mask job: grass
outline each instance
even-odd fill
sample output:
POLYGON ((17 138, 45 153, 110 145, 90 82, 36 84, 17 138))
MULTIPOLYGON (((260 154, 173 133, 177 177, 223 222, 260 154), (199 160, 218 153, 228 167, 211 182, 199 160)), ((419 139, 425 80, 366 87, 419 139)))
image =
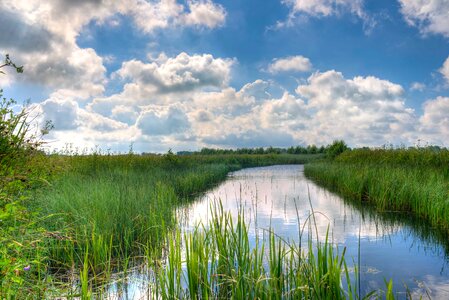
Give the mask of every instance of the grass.
POLYGON ((316 157, 308 155, 231 155, 207 156, 143 155, 94 155, 85 156, 76 155, 43 157, 48 171, 53 166, 63 169, 46 186, 35 189, 22 188, 24 199, 21 208, 28 213, 19 215, 16 211, 10 213, 11 216, 27 215, 28 220, 23 226, 32 225, 33 230, 25 230, 27 234, 12 222, 12 227, 15 231, 2 240, 14 246, 2 250, 8 251, 8 268, 1 269, 3 274, 18 274, 8 279, 2 278, 0 293, 1 298, 22 297, 30 293, 37 298, 62 293, 81 296, 92 293, 88 286, 103 285, 116 271, 125 271, 134 264, 142 262, 142 256, 161 257, 166 236, 174 227, 174 212, 178 205, 193 198, 224 179, 228 172, 246 167, 275 164, 303 163, 316 157), (74 288, 68 277, 79 278, 80 289, 74 288), (21 269, 31 264, 31 271, 27 273, 21 269), (11 249, 20 244, 20 253, 11 249), (21 262, 12 264, 19 256, 21 262), (57 291, 49 290, 49 285, 57 291))
MULTIPOLYGON (((251 247, 248 237, 248 228, 245 222, 244 214, 240 213, 235 222, 229 213, 224 212, 222 207, 219 203, 211 209, 213 218, 208 226, 199 224, 193 232, 185 234, 182 239, 180 232, 176 231, 169 235, 167 239, 168 249, 166 267, 159 272, 158 296, 163 299, 359 299, 355 283, 350 276, 344 255, 345 249, 340 253, 329 241, 329 236, 313 245, 310 237, 304 249, 297 244, 289 244, 269 230, 263 239, 257 238, 255 245, 251 247)), ((363 297, 369 299, 382 296, 373 292, 363 297)))
POLYGON ((305 170, 305 175, 313 179, 320 184, 337 191, 347 197, 356 201, 373 205, 378 211, 407 213, 435 227, 449 232, 449 150, 418 149, 408 149, 387 150, 383 149, 373 150, 363 149, 344 152, 334 160, 324 160, 306 165, 305 170))

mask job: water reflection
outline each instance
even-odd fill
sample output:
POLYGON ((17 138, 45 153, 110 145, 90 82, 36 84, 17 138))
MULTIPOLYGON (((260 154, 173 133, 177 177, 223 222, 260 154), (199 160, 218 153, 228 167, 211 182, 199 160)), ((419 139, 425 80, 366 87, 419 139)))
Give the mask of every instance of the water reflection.
POLYGON ((385 287, 384 278, 393 279, 396 291, 405 291, 404 284, 415 297, 421 295, 426 299, 428 295, 435 299, 449 299, 449 285, 447 236, 423 225, 415 225, 416 221, 409 217, 391 213, 385 214, 375 213, 370 209, 348 203, 338 196, 318 186, 303 176, 303 166, 293 166, 289 165, 246 169, 233 173, 227 181, 212 190, 193 203, 181 209, 179 214, 184 230, 191 230, 200 222, 207 225, 210 218, 210 205, 220 199, 224 209, 236 217, 239 211, 243 211, 250 227, 250 240, 255 241, 256 235, 263 236, 264 230, 270 228, 288 242, 304 242, 310 234, 317 230, 320 239, 324 238, 329 227, 332 241, 341 248, 347 247, 346 257, 348 264, 359 264, 361 289, 362 295, 371 290, 385 287), (316 214, 311 217, 312 209, 316 214))

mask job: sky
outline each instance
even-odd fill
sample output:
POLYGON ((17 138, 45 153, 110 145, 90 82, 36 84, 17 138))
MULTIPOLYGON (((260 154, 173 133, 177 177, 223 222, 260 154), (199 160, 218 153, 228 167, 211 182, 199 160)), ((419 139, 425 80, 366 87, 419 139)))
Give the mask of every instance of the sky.
POLYGON ((306 145, 325 145, 342 138, 352 147, 393 145, 398 146, 428 145, 449 146, 449 0, 122 0, 1 0, 0 5, 0 60, 8 53, 16 64, 24 66, 24 74, 15 74, 13 69, 3 69, 7 74, 0 74, 0 83, 4 96, 21 102, 28 101, 33 120, 41 125, 50 119, 55 127, 45 138, 47 149, 99 149, 114 151, 159 152, 200 149, 204 147, 225 148, 306 145))

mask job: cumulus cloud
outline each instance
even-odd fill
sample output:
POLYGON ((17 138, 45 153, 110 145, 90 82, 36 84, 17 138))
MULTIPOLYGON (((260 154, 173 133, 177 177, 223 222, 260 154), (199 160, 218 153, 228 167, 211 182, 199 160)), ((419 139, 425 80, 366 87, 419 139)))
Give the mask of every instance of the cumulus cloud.
POLYGON ((401 12, 409 25, 416 26, 424 34, 440 34, 446 37, 449 37, 449 2, 445 0, 399 0, 401 7, 401 12))
POLYGON ((40 24, 35 24, 22 18, 19 12, 3 10, 0 7, 0 28, 2 28, 2 33, 0 36, 0 46, 14 50, 29 49, 30 52, 41 51, 45 51, 51 48, 50 42, 53 37, 51 32, 46 29, 45 27, 40 24))
POLYGON ((231 92, 233 89, 227 87, 234 59, 214 58, 211 54, 195 55, 189 55, 185 53, 172 57, 161 55, 156 59, 146 62, 135 60, 124 62, 119 70, 113 76, 124 80, 123 91, 106 97, 95 97, 87 106, 88 110, 128 124, 134 124, 142 107, 149 105, 170 105, 181 102, 186 103, 194 102, 193 98, 198 98, 198 101, 214 102, 217 94, 227 91, 231 92), (202 93, 203 90, 220 90, 218 92, 202 93))
POLYGON ((189 120, 184 112, 180 107, 176 106, 170 106, 166 107, 149 107, 142 112, 139 117, 137 121, 137 127, 141 129, 143 134, 148 135, 169 135, 175 133, 183 132, 187 130, 190 126, 189 120))
POLYGON ((194 113, 194 118, 196 122, 201 123, 212 121, 213 117, 213 114, 208 111, 201 109, 194 113))
POLYGON ((303 12, 315 16, 327 16, 338 13, 339 10, 344 9, 348 9, 352 12, 360 13, 362 11, 362 7, 363 1, 357 0, 283 0, 282 2, 290 6, 294 12, 303 12))
POLYGON ((443 76, 448 84, 449 84, 449 57, 448 57, 443 64, 443 65, 439 70, 439 71, 443 76))
POLYGON ((420 119, 421 132, 425 136, 420 136, 421 139, 426 139, 433 143, 440 145, 446 145, 449 140, 449 97, 438 97, 435 99, 429 100, 424 103, 423 108, 424 112, 420 119))
POLYGON ((130 126, 126 123, 111 119, 85 109, 81 107, 76 99, 69 96, 58 93, 54 93, 46 100, 40 103, 33 104, 29 108, 33 122, 33 126, 40 127, 47 121, 52 121, 54 128, 47 137, 46 141, 46 145, 52 149, 65 149, 71 145, 79 151, 85 151, 86 147, 88 151, 92 151, 96 145, 100 145, 105 149, 113 144, 115 150, 124 150, 119 148, 132 142, 140 138, 140 131, 134 126, 130 126))
POLYGON ((272 63, 268 66, 268 70, 270 73, 289 72, 306 72, 311 70, 312 65, 309 59, 305 57, 299 55, 297 56, 292 56, 281 58, 274 59, 272 63))
POLYGON ((37 113, 42 120, 49 120, 53 123, 55 131, 62 131, 73 130, 81 128, 86 128, 101 131, 112 131, 120 129, 124 129, 128 126, 121 122, 116 121, 88 111, 82 108, 80 108, 78 103, 75 99, 67 97, 62 97, 57 93, 50 95, 50 98, 38 104, 34 104, 34 107, 37 107, 38 111, 37 113))
POLYGON ((42 110, 43 116, 46 120, 51 120, 55 128, 54 129, 58 131, 63 131, 67 130, 76 129, 80 124, 79 116, 78 115, 79 107, 77 102, 72 100, 67 100, 55 98, 50 98, 40 104, 42 110))
MULTIPOLYGON (((353 145, 378 146, 390 141, 398 144, 402 142, 409 143, 416 140, 419 123, 412 109, 406 107, 403 86, 371 76, 348 79, 337 71, 315 72, 307 81, 296 88, 297 96, 285 91, 280 97, 273 97, 267 90, 276 83, 259 80, 246 84, 239 90, 226 85, 215 91, 201 88, 189 89, 167 95, 153 90, 157 97, 163 97, 164 101, 149 103, 134 101, 123 102, 123 93, 109 97, 109 102, 93 101, 87 109, 93 112, 103 111, 104 116, 136 127, 141 134, 140 140, 148 138, 161 137, 160 144, 185 145, 195 148, 203 146, 238 147, 253 146, 286 146, 303 143, 328 144, 338 137, 353 145)), ((159 65, 163 64, 170 58, 165 58, 159 65)))
POLYGON ((126 15, 131 17, 139 29, 146 33, 151 33, 158 29, 169 28, 180 28, 188 26, 211 28, 221 25, 225 20, 226 13, 223 7, 214 3, 210 0, 198 1, 189 1, 186 6, 174 0, 146 1, 142 0, 111 1, 85 0, 79 1, 57 0, 5 0, 0 3, 0 25, 2 32, 0 39, 0 52, 7 53, 12 52, 18 64, 25 65, 26 73, 16 79, 43 85, 52 89, 61 89, 82 92, 84 98, 101 95, 104 90, 107 57, 103 60, 93 49, 79 47, 76 40, 83 28, 91 22, 101 24, 113 20, 116 15, 126 15))
POLYGON ((211 54, 195 55, 191 56, 184 52, 172 58, 168 58, 164 61, 155 61, 148 63, 136 60, 124 62, 120 70, 115 73, 123 79, 129 79, 134 83, 140 86, 144 86, 150 89, 155 93, 172 93, 189 91, 203 87, 222 87, 226 85, 229 80, 231 67, 234 60, 228 59, 214 58, 211 54))
POLYGON ((290 129, 295 130, 306 127, 305 126, 306 121, 310 118, 308 114, 307 107, 304 101, 295 97, 289 93, 285 92, 280 99, 274 99, 264 102, 261 108, 261 123, 263 127, 268 128, 290 129))
POLYGON ((127 124, 129 125, 133 125, 137 119, 139 115, 137 111, 134 107, 130 106, 121 105, 117 105, 117 106, 111 108, 111 118, 127 124))
POLYGON ((249 113, 256 107, 271 97, 267 90, 270 85, 269 81, 257 80, 246 84, 239 90, 229 87, 223 89, 219 91, 197 93, 193 97, 193 105, 209 111, 210 112, 230 117, 249 113))
POLYGON ((307 84, 299 86, 296 90, 299 95, 307 99, 308 107, 314 110, 309 126, 312 130, 317 143, 328 143, 337 138, 343 139, 352 144, 375 145, 383 144, 388 141, 409 142, 414 131, 414 111, 406 107, 403 97, 403 88, 399 85, 372 76, 347 79, 340 73, 335 71, 328 71, 323 73, 318 72, 309 77, 307 84))
POLYGON ((189 1, 188 5, 190 12, 185 15, 184 20, 185 24, 193 26, 204 26, 210 28, 214 28, 223 25, 225 21, 226 16, 226 12, 224 8, 220 5, 218 5, 209 0, 203 1, 189 1))
POLYGON ((288 20, 285 22, 278 22, 277 26, 281 27, 286 25, 290 26, 294 24, 294 20, 297 14, 305 14, 314 17, 327 17, 335 15, 340 15, 343 13, 349 13, 356 16, 362 20, 365 32, 368 33, 375 27, 376 21, 374 18, 367 14, 363 7, 364 3, 364 0, 281 0, 281 2, 290 8, 290 14, 288 20))
POLYGON ((265 147, 269 146, 278 147, 288 147, 295 143, 294 138, 288 133, 271 130, 249 130, 237 134, 233 133, 227 134, 223 136, 213 136, 204 138, 203 140, 206 144, 222 147, 265 147))

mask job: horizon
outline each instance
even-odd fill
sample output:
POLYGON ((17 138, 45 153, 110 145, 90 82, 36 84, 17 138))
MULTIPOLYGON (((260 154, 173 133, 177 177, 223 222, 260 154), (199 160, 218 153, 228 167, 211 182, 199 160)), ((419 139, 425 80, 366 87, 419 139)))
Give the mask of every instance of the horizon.
POLYGON ((261 6, 258 1, 178 0, 146 1, 142 0, 110 1, 85 0, 78 3, 69 0, 45 1, 5 0, 0 5, 0 21, 3 31, 0 41, 0 56, 8 54, 15 63, 24 67, 24 74, 16 74, 10 69, 0 76, 0 87, 5 97, 21 101, 28 99, 41 124, 50 119, 55 127, 44 140, 52 147, 60 149, 71 144, 80 149, 97 147, 118 152, 127 152, 131 144, 137 152, 197 151, 203 148, 218 148, 227 149, 269 147, 281 148, 312 145, 323 146, 342 139, 351 147, 378 147, 391 144, 396 146, 433 145, 447 148, 449 143, 449 1, 302 0, 266 0, 261 6))

